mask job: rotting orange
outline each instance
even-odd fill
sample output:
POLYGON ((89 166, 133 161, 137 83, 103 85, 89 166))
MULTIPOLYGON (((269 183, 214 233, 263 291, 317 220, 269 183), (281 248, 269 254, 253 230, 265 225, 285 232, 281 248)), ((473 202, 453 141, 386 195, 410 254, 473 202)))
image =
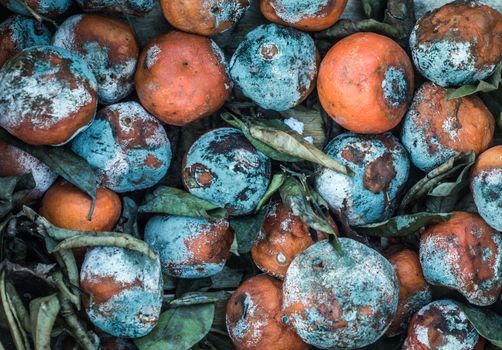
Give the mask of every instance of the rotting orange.
POLYGON ((135 77, 136 89, 142 105, 151 113, 168 124, 181 126, 214 113, 223 106, 231 91, 231 82, 226 70, 225 58, 223 52, 211 39, 194 34, 172 31, 172 32, 155 37, 144 49, 140 57, 135 77))
POLYGON ((408 105, 412 98, 414 86, 414 76, 413 69, 410 59, 404 50, 395 42, 387 37, 373 33, 360 32, 349 36, 341 40, 332 47, 321 62, 317 84, 319 98, 323 107, 333 120, 343 127, 357 133, 376 134, 388 131, 397 126, 407 111, 408 105))

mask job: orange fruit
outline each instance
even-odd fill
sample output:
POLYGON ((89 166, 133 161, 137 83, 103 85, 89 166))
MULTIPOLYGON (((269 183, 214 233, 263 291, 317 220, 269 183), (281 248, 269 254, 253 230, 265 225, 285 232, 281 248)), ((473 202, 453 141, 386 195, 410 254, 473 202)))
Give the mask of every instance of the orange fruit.
POLYGON ((328 52, 321 63, 317 84, 319 98, 322 106, 332 119, 346 129, 358 133, 376 134, 388 131, 398 125, 406 112, 413 95, 414 83, 414 76, 412 64, 405 51, 395 42, 389 38, 378 34, 361 32, 349 36, 336 43, 328 52))
POLYGON ((270 21, 279 24, 293 27, 301 30, 310 31, 319 31, 331 27, 339 18, 343 12, 348 0, 330 0, 326 1, 320 0, 297 1, 285 0, 260 0, 260 9, 263 15, 270 21))
POLYGON ((163 14, 170 24, 176 28, 183 31, 202 35, 211 36, 221 33, 230 28, 237 23, 249 6, 249 0, 193 0, 189 1, 181 0, 160 0, 163 14))
POLYGON ((226 71, 225 60, 222 51, 211 39, 196 35, 176 31, 158 36, 151 41, 141 53, 135 77, 137 93, 142 105, 151 113, 168 124, 181 126, 214 113, 223 106, 231 91, 231 83, 226 71))
POLYGON ((111 231, 114 227, 120 216, 122 207, 120 198, 117 194, 105 188, 98 188, 94 210, 91 221, 88 218, 92 201, 90 197, 84 192, 68 182, 63 180, 59 180, 53 185, 49 189, 45 194, 42 200, 42 205, 39 213, 54 225, 65 229, 87 231, 111 231))

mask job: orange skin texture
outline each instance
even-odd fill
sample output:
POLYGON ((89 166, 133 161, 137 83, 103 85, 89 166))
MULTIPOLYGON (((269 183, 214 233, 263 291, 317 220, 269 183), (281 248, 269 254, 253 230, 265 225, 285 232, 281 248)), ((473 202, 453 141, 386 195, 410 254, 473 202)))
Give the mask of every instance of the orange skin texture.
MULTIPOLYGON (((260 233, 251 250, 252 257, 255 263, 261 270, 270 275, 280 279, 284 279, 287 269, 292 261, 296 256, 315 243, 312 239, 308 225, 303 222, 300 217, 293 215, 291 211, 282 203, 277 203, 267 216, 263 225, 260 233)), ((327 235, 317 230, 318 240, 327 239, 327 235)), ((331 222, 335 232, 337 232, 336 226, 331 222)))
POLYGON ((92 200, 87 194, 68 182, 59 180, 46 192, 42 200, 42 205, 39 213, 55 226, 71 230, 92 231, 111 231, 114 227, 120 217, 122 208, 121 201, 118 195, 111 191, 105 188, 98 188, 96 198, 95 206, 92 220, 88 220, 92 200))
MULTIPOLYGON (((465 295, 477 295, 476 292, 482 282, 494 278, 493 265, 497 270, 496 263, 497 257, 500 253, 493 236, 497 233, 477 214, 465 212, 452 212, 453 216, 448 221, 434 225, 427 229, 421 236, 421 243, 431 237, 441 237, 449 242, 458 242, 458 245, 450 245, 449 247, 439 246, 438 249, 449 249, 447 255, 449 263, 454 265, 454 273, 458 276, 459 284, 455 289, 465 295), (483 249, 489 249, 491 252, 491 257, 483 259, 483 249)), ((502 285, 493 283, 495 284, 489 289, 484 287, 479 293, 483 295, 485 299, 489 297, 495 301, 502 290, 502 285)))
POLYGON ((226 321, 229 334, 237 350, 306 350, 312 348, 304 343, 298 335, 281 321, 282 315, 281 307, 282 303, 282 282, 267 275, 263 274, 252 277, 241 284, 228 301, 226 311, 226 321), (235 336, 235 332, 238 322, 243 322, 248 326, 239 338, 235 336), (253 334, 260 333, 259 337, 253 334))
MULTIPOLYGON (((178 0, 161 0, 160 2, 163 14, 169 23, 178 29, 183 31, 207 36, 211 36, 219 34, 232 27, 241 17, 236 14, 229 15, 227 20, 218 20, 211 8, 207 4, 208 0, 194 0, 190 1, 178 0)), ((225 0, 222 7, 239 6, 243 11, 249 7, 249 0, 225 0)), ((225 9, 216 8, 215 11, 225 11, 225 9)))
POLYGON ((501 169, 502 167, 502 145, 498 145, 491 148, 485 151, 479 155, 473 168, 471 177, 474 177, 484 170, 501 169))
MULTIPOLYGON (((110 57, 114 63, 120 63, 139 56, 139 47, 134 32, 127 22, 113 17, 97 14, 86 14, 81 20, 75 28, 75 35, 79 40, 80 44, 94 41, 98 42, 101 46, 109 48, 110 57)), ((100 77, 96 77, 98 81, 100 77)))
POLYGON ((387 256, 387 258, 395 268, 399 284, 399 298, 397 310, 394 318, 385 335, 388 336, 393 336, 399 333, 403 330, 402 326, 406 324, 413 313, 417 311, 422 305, 418 305, 418 309, 413 309, 414 305, 406 304, 418 293, 426 291, 430 292, 430 288, 423 276, 418 254, 412 250, 404 248, 396 251, 387 256))
POLYGON ((284 20, 279 17, 274 8, 273 5, 277 6, 276 4, 276 0, 260 0, 260 9, 265 18, 274 23, 292 27, 305 31, 320 31, 331 27, 339 19, 343 12, 347 3, 347 0, 331 0, 328 5, 322 8, 313 17, 305 17, 297 22, 289 22, 284 20))
POLYGON ((155 37, 141 53, 135 77, 137 93, 142 105, 151 113, 168 124, 182 126, 216 112, 223 106, 231 91, 231 83, 225 67, 219 56, 214 50, 210 39, 201 36, 175 31, 155 37), (158 51, 155 55, 155 62, 149 66, 147 56, 149 51, 152 47, 158 51))
POLYGON ((416 100, 412 107, 421 117, 419 122, 427 123, 425 138, 431 148, 436 146, 430 141, 433 137, 437 139, 437 142, 445 146, 450 149, 460 152, 465 152, 474 151, 477 155, 487 149, 491 143, 493 138, 495 127, 495 121, 493 116, 480 98, 474 95, 464 97, 446 102, 446 90, 435 84, 427 82, 422 88, 424 98, 420 100, 416 100), (455 122, 449 124, 456 133, 457 137, 452 137, 452 130, 444 130, 445 121, 451 117, 455 122))
POLYGON ((331 48, 321 63, 317 84, 320 101, 323 107, 333 120, 348 130, 358 133, 378 134, 388 131, 398 125, 406 112, 411 99, 414 86, 414 76, 413 69, 410 59, 406 53, 396 42, 382 35, 360 32, 344 38, 331 48), (392 67, 404 72, 407 83, 406 99, 394 107, 386 100, 382 86, 386 71, 392 67))

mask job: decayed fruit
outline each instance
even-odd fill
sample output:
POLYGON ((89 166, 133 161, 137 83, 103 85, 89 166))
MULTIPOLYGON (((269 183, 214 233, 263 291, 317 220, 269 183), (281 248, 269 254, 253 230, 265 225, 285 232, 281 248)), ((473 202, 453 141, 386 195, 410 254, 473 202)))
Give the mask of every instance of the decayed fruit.
POLYGON ((314 89, 319 65, 319 55, 312 38, 308 35, 297 30, 272 24, 259 26, 247 34, 245 38, 239 45, 230 62, 230 74, 234 82, 247 97, 263 108, 278 111, 284 111, 300 104, 314 89))
POLYGON ((447 87, 474 83, 479 80, 485 79, 493 73, 502 59, 502 14, 486 5, 473 0, 468 1, 456 1, 443 6, 423 16, 416 24, 410 36, 410 47, 415 65, 422 75, 440 86, 447 87))
POLYGON ((402 350, 462 350, 480 350, 484 348, 484 340, 476 331, 463 312, 456 303, 450 300, 439 300, 431 303, 421 309, 414 315, 409 326, 407 336, 404 344, 402 350))
POLYGON ((75 0, 83 10, 87 12, 102 12, 114 14, 128 15, 143 16, 148 14, 154 7, 156 3, 154 0, 75 0))
POLYGON ((405 114, 413 95, 414 85, 414 78, 413 67, 409 58, 404 50, 395 42, 387 37, 372 33, 356 33, 341 40, 332 47, 321 62, 317 87, 320 101, 323 107, 330 117, 343 127, 353 132, 374 134, 386 132, 397 126, 405 114))
POLYGON ((72 53, 64 49, 51 46, 37 46, 23 50, 2 66, 3 75, 0 84, 0 125, 16 137, 27 143, 34 145, 59 145, 67 142, 91 123, 94 117, 97 105, 97 83, 93 74, 84 60, 72 53))
POLYGON ((84 192, 68 182, 63 180, 59 180, 53 185, 49 189, 45 194, 42 200, 42 205, 40 209, 40 214, 53 224, 59 227, 72 230, 93 231, 112 231, 120 216, 122 207, 120 197, 113 192, 105 188, 97 188, 96 199, 93 214, 90 221, 89 216, 91 209, 92 199, 84 192))
MULTIPOLYGON (((252 247, 251 252, 253 260, 258 267, 266 273, 276 278, 283 279, 290 264, 297 255, 316 242, 327 238, 326 234, 319 231, 309 230, 309 226, 299 217, 294 215, 283 203, 276 203, 270 210, 266 217, 262 227, 252 247)), ((336 225, 332 221, 333 231, 337 231, 336 225)))
POLYGON ((215 35, 223 32, 229 29, 238 22, 249 6, 249 0, 194 0, 190 1, 178 0, 161 0, 160 2, 162 9, 164 15, 171 25, 182 31, 209 36, 215 35))
POLYGON ((270 159, 257 150, 253 146, 245 137, 241 131, 233 128, 220 128, 208 132, 203 135, 193 144, 184 158, 183 169, 183 181, 189 192, 198 197, 225 208, 233 215, 243 215, 251 213, 255 208, 267 189, 270 181, 271 169, 270 159))
POLYGON ((96 77, 98 84, 98 92, 99 102, 108 104, 115 102, 127 96, 133 89, 134 74, 139 54, 139 48, 132 28, 124 21, 120 19, 97 14, 82 14, 68 17, 60 26, 53 38, 53 45, 64 48, 80 56, 85 60, 96 77))
POLYGON ((405 149, 393 135, 389 133, 378 135, 359 135, 351 133, 344 133, 334 138, 325 148, 325 153, 334 159, 349 167, 355 172, 354 176, 345 175, 326 168, 320 169, 315 179, 315 185, 319 193, 328 203, 334 209, 339 211, 347 217, 348 222, 352 225, 358 225, 371 223, 388 219, 392 214, 396 205, 396 200, 408 178, 409 170, 409 161, 405 149))
POLYGON ((399 298, 397 310, 391 323, 385 334, 386 336, 391 337, 401 333, 406 330, 409 321, 415 312, 432 301, 432 293, 430 288, 424 278, 418 255, 412 250, 404 248, 392 249, 387 256, 388 259, 395 268, 397 275, 399 287, 399 298))
POLYGON ((318 31, 329 28, 339 19, 347 4, 347 0, 260 0, 260 8, 263 15, 270 21, 275 23, 293 27, 301 30, 312 31, 318 31))
POLYGON ((0 177, 13 176, 31 173, 35 182, 35 187, 30 194, 25 197, 24 201, 28 203, 39 199, 55 181, 58 175, 55 173, 47 166, 36 158, 16 147, 8 144, 0 139, 0 177))
POLYGON ((207 219, 177 216, 154 216, 148 222, 145 228, 145 240, 160 256, 160 260, 163 272, 171 276, 182 278, 203 278, 217 274, 222 270, 230 253, 230 249, 234 236, 227 220, 221 220, 211 221, 207 219))
POLYGON ((482 153, 478 158, 472 171, 471 180, 471 190, 479 213, 488 224, 495 229, 502 232, 502 144, 491 148, 482 153))
POLYGON ((144 110, 138 102, 124 102, 107 106, 100 111, 91 126, 76 138, 71 145, 74 152, 83 157, 96 172, 103 186, 107 187, 116 192, 125 192, 148 188, 154 185, 162 179, 169 168, 172 156, 170 143, 165 130, 160 122, 144 110))
POLYGON ((283 286, 283 310, 286 322, 291 325, 305 342, 322 349, 339 348, 359 348, 371 344, 381 337, 390 324, 397 309, 399 292, 396 274, 391 264, 376 251, 360 243, 348 238, 340 238, 339 241, 343 250, 343 256, 338 255, 327 240, 321 241, 308 248, 294 259, 287 272, 283 286))
POLYGON ((237 350, 307 350, 311 347, 304 343, 297 334, 283 323, 281 306, 282 302, 282 282, 266 275, 257 275, 245 281, 233 294, 227 303, 226 318, 227 329, 230 337, 237 350))
POLYGON ((454 289, 464 295, 470 303, 483 306, 492 304, 496 302, 502 289, 501 263, 502 259, 502 235, 494 230, 477 214, 462 212, 454 212, 452 217, 448 221, 431 226, 422 235, 420 241, 420 260, 425 278, 429 283, 454 289))
POLYGON ((17 0, 0 0, 0 4, 4 6, 12 12, 23 15, 30 16, 33 14, 26 8, 29 7, 33 11, 41 15, 48 17, 55 17, 60 15, 67 11, 71 5, 71 0, 25 0, 21 1, 17 0))
POLYGON ((446 89, 432 83, 424 83, 416 92, 413 103, 404 120, 402 131, 402 141, 407 150, 414 165, 424 171, 429 171, 442 164, 450 158, 463 152, 473 151, 477 154, 485 150, 492 141, 495 125, 494 118, 481 99, 474 95, 446 101, 446 89))
POLYGON ((231 84, 226 71, 225 57, 222 51, 211 39, 197 35, 174 31, 158 36, 151 40, 141 53, 135 77, 136 91, 143 106, 151 113, 166 123, 181 126, 214 113, 222 107, 231 92, 231 84))
POLYGON ((8 18, 0 24, 0 67, 9 59, 24 49, 38 45, 49 45, 50 43, 51 33, 45 25, 32 18, 19 15, 15 15, 8 18))
POLYGON ((148 334, 155 326, 159 318, 162 304, 163 283, 160 264, 158 258, 154 260, 145 255, 138 252, 115 247, 99 247, 89 250, 86 254, 85 259, 81 268, 80 277, 81 288, 89 296, 84 301, 86 313, 93 324, 100 329, 113 336, 136 338, 148 334))

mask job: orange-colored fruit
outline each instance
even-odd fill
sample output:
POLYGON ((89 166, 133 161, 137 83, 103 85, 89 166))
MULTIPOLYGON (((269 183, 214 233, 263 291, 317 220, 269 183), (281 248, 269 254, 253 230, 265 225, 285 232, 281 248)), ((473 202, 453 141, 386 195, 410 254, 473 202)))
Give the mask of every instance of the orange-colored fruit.
POLYGON ((418 254, 409 249, 399 249, 389 254, 388 259, 394 266, 398 278, 399 288, 399 298, 397 311, 385 335, 391 337, 401 333, 405 330, 408 323, 413 314, 426 305, 431 302, 432 298, 431 290, 424 278, 418 254))
POLYGON ((502 290, 502 279, 500 275, 500 262, 502 258, 502 234, 493 229, 477 214, 465 212, 453 212, 453 216, 447 221, 429 227, 422 235, 420 241, 420 260, 425 278, 430 284, 437 285, 457 290, 472 304, 483 306, 490 305, 496 302, 502 290))
MULTIPOLYGON (((284 279, 287 269, 294 258, 300 253, 317 241, 327 238, 325 234, 319 231, 313 231, 313 235, 318 236, 313 238, 308 225, 302 221, 300 217, 296 216, 282 203, 276 203, 267 216, 260 232, 251 250, 252 257, 257 266, 266 273, 280 279, 284 279)), ((333 228, 336 233, 336 227, 332 221, 333 228)))
POLYGON ((237 23, 249 6, 249 0, 193 0, 189 1, 183 0, 161 0, 160 2, 164 16, 169 22, 173 26, 182 31, 209 36, 215 35, 221 33, 230 28, 237 23))
POLYGON ((321 63, 317 84, 318 92, 321 104, 328 114, 341 126, 356 133, 367 133, 371 134, 382 133, 395 127, 399 123, 406 112, 413 93, 414 85, 414 77, 412 64, 405 51, 395 42, 387 37, 378 34, 361 32, 349 36, 343 39, 331 48, 321 63))
POLYGON ((304 350, 311 349, 309 345, 305 344, 297 334, 283 323, 281 307, 282 303, 282 282, 264 274, 253 277, 245 281, 233 294, 227 303, 226 316, 227 329, 230 337, 237 350, 304 350))
POLYGON ((326 1, 320 0, 298 0, 294 1, 288 0, 260 0, 260 9, 263 15, 270 21, 279 24, 293 27, 301 30, 310 31, 319 31, 331 27, 339 18, 343 12, 348 0, 330 0, 326 1))
POLYGON ((427 82, 418 89, 414 97, 413 102, 403 122, 402 135, 402 143, 407 149, 415 166, 424 171, 429 171, 443 163, 453 156, 465 152, 473 151, 477 154, 485 150, 492 141, 495 123, 492 115, 481 99, 474 95, 447 101, 445 89, 435 84, 427 82))
POLYGON ((151 41, 141 53, 135 77, 137 93, 142 104, 149 112, 168 124, 181 126, 214 113, 223 106, 231 91, 231 83, 226 71, 225 61, 223 53, 211 39, 196 35, 176 31, 158 36, 151 41))
POLYGON ((88 219, 92 201, 90 197, 84 192, 68 182, 63 180, 59 180, 47 191, 42 200, 42 205, 39 213, 54 225, 63 228, 72 230, 93 231, 111 231, 120 217, 121 211, 121 201, 118 195, 111 191, 105 188, 98 188, 97 193, 94 211, 91 220, 88 219))

